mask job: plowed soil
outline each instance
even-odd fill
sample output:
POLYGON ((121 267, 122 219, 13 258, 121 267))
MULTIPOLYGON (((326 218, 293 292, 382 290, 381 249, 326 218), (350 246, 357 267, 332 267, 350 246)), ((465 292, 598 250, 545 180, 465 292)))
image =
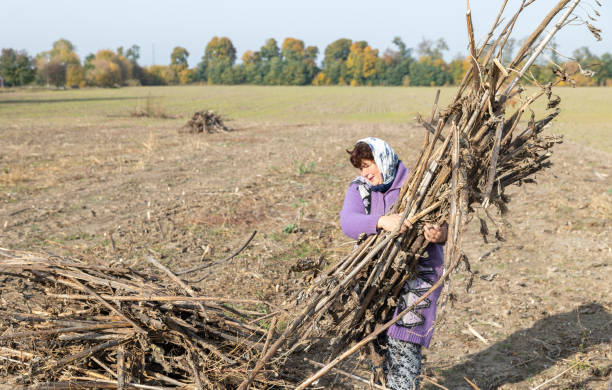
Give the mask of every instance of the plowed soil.
MULTIPOLYGON (((178 134, 188 115, 176 119, 130 118, 121 106, 91 117, 85 111, 46 111, 61 98, 54 95, 38 103, 36 93, 18 91, 0 96, 0 108, 13 116, 0 123, 0 247, 57 253, 96 262, 120 262, 136 267, 147 267, 143 254, 153 253, 174 271, 225 257, 239 247, 255 229, 258 233, 248 248, 229 262, 186 276, 209 295, 255 297, 290 306, 289 295, 300 287, 305 274, 289 271, 298 258, 324 256, 328 265, 349 252, 353 243, 339 231, 338 215, 347 184, 358 173, 349 165, 345 149, 362 136, 375 136, 387 140, 410 167, 423 140, 424 131, 412 123, 379 123, 367 121, 273 121, 237 115, 229 125, 235 132, 214 134, 178 134), (31 116, 19 106, 28 98, 35 107, 45 108, 31 116)), ((480 235, 478 219, 472 221, 462 241, 474 275, 463 269, 454 276, 449 291, 456 298, 443 306, 431 348, 425 352, 424 375, 451 389, 472 389, 465 377, 482 389, 531 389, 561 374, 541 389, 607 389, 612 371, 612 153, 570 139, 554 148, 553 168, 535 177, 538 182, 506 189, 511 198, 509 214, 502 220, 504 241, 489 237, 485 243, 480 235)), ((342 376, 328 375, 324 387, 362 388, 342 376)), ((363 364, 353 358, 343 368, 368 378, 363 364)), ((94 98, 78 106, 95 109, 102 103, 94 98)), ((434 385, 423 382, 424 389, 435 389, 434 385)))

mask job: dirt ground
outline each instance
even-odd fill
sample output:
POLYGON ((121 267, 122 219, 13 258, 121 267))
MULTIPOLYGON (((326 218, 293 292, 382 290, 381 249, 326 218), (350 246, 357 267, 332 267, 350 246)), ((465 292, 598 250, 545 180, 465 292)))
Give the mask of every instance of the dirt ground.
MULTIPOLYGON (((288 297, 300 286, 303 275, 289 271, 297 258, 324 256, 330 264, 349 252, 353 243, 339 231, 338 215, 347 184, 357 174, 347 161, 345 149, 364 135, 387 139, 409 166, 422 142, 423 130, 411 124, 282 124, 242 120, 232 121, 232 133, 204 135, 177 134, 183 120, 150 121, 134 119, 129 126, 75 119, 62 126, 42 121, 1 128, 0 165, 15 167, 0 173, 0 247, 57 253, 95 261, 121 262, 136 267, 147 267, 142 255, 152 252, 174 271, 222 258, 238 248, 254 230, 258 231, 250 246, 234 260, 188 277, 207 294, 265 299, 289 306, 288 297)), ((506 189, 512 199, 505 226, 505 242, 483 241, 478 232, 478 221, 471 223, 463 243, 474 273, 472 287, 466 291, 470 274, 464 269, 453 277, 450 290, 456 299, 443 305, 431 348, 425 352, 424 375, 451 389, 471 389, 464 376, 483 389, 531 389, 560 374, 542 389, 606 389, 612 379, 612 234, 612 154, 568 141, 556 147, 552 169, 537 176, 537 183, 506 189)), ((329 375, 324 387, 362 388, 340 376, 329 375)), ((343 367, 367 375, 355 359, 343 367)), ((423 389, 437 388, 424 381, 423 389)))

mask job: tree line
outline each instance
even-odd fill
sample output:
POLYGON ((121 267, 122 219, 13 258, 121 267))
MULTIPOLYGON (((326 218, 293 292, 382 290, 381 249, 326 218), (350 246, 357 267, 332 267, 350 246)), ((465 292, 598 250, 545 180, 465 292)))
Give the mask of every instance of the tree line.
MULTIPOLYGON (((39 53, 33 57, 26 52, 8 48, 3 49, 0 58, 0 75, 5 86, 20 86, 32 84, 72 88, 92 86, 108 87, 144 85, 172 85, 197 83, 220 84, 290 85, 440 86, 458 84, 470 65, 470 58, 459 56, 447 63, 443 57, 448 48, 444 39, 432 40, 424 39, 414 48, 408 48, 399 36, 392 40, 393 47, 381 53, 364 41, 354 41, 342 38, 330 43, 325 49, 321 66, 317 64, 319 49, 315 46, 306 46, 302 40, 286 37, 281 45, 273 38, 268 39, 258 51, 246 50, 237 64, 237 50, 228 37, 213 37, 206 46, 200 62, 191 69, 188 64, 189 52, 179 45, 172 50, 169 65, 139 66, 140 46, 134 45, 128 48, 120 47, 115 50, 106 49, 87 55, 82 62, 72 43, 64 38, 55 41, 50 50, 39 53)), ((585 46, 574 51, 572 59, 562 60, 555 49, 544 62, 534 65, 528 77, 541 84, 553 81, 555 68, 561 67, 574 76, 574 84, 581 86, 612 86, 612 56, 609 52, 597 57, 585 46)), ((509 39, 502 63, 509 63, 515 46, 521 43, 509 39)))

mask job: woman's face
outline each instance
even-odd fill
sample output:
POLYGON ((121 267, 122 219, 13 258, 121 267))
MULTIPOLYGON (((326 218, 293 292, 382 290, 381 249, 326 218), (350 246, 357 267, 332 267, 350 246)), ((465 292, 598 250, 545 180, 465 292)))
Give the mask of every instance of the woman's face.
POLYGON ((361 161, 360 175, 363 177, 373 186, 383 184, 382 175, 376 163, 372 160, 365 160, 365 159, 361 161))

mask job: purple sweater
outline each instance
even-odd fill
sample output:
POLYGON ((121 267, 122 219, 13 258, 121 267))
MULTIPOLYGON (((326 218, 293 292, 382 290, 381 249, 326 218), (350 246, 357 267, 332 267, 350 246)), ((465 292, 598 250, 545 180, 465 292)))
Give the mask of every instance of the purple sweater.
MULTIPOLYGON (((375 234, 378 219, 391 209, 392 204, 397 200, 402 185, 408 176, 408 170, 400 160, 395 180, 385 193, 371 191, 371 211, 369 215, 365 213, 364 205, 356 184, 351 184, 347 189, 343 206, 340 212, 340 224, 343 231, 349 237, 357 239, 361 233, 375 234)), ((393 338, 418 344, 428 348, 432 337, 436 314, 436 304, 441 291, 441 286, 413 310, 389 328, 388 335, 393 338)), ((413 280, 408 281, 401 291, 398 308, 396 308, 395 315, 417 299, 439 280, 443 273, 443 245, 431 244, 427 247, 428 258, 421 260, 417 267, 417 277, 413 280)))

